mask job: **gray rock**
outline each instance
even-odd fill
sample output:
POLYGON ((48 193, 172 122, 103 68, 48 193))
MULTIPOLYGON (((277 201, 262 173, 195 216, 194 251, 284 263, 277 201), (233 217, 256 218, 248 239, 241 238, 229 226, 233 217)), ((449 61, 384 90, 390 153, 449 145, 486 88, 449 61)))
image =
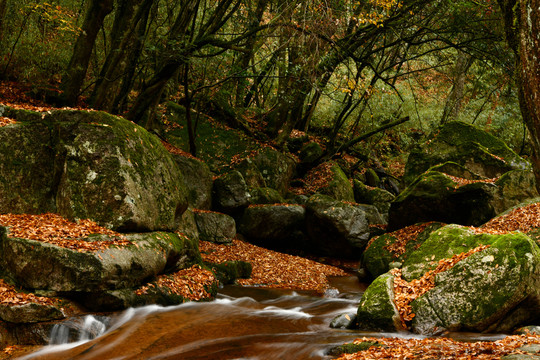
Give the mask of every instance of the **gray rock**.
POLYGON ((197 226, 200 240, 207 241, 219 244, 230 244, 236 236, 236 224, 234 219, 230 216, 222 213, 203 211, 195 211, 195 219, 197 226))
MULTIPOLYGON (((94 292, 109 289, 120 289, 136 286, 148 279, 164 272, 184 268, 200 261, 197 243, 186 237, 180 237, 175 233, 153 232, 154 233, 131 234, 125 236, 133 245, 122 247, 114 247, 94 252, 79 252, 39 241, 7 237, 3 235, 1 240, 2 266, 20 285, 26 288, 52 290, 60 292, 94 292)), ((90 240, 97 241, 110 239, 106 236, 93 236, 90 240)))
POLYGON ((187 187, 189 204, 191 208, 209 210, 212 204, 212 199, 213 175, 207 164, 197 159, 179 155, 172 155, 184 178, 187 187))
POLYGON ((305 209, 302 205, 263 205, 251 206, 246 209, 238 223, 238 231, 250 241, 262 245, 272 248, 302 248, 304 244, 305 216, 305 209))
POLYGON ((33 303, 28 303, 23 305, 6 305, 0 304, 0 318, 1 320, 13 323, 32 323, 39 322, 62 319, 65 317, 61 310, 55 306, 49 305, 44 305, 33 303))
POLYGON ((255 188, 250 191, 251 196, 250 201, 251 204, 278 204, 285 203, 285 200, 277 190, 270 188, 264 187, 262 188, 255 188))
POLYGON ((324 195, 316 194, 310 198, 306 206, 306 219, 307 233, 309 237, 312 251, 324 256, 349 257, 355 257, 359 256, 367 243, 370 235, 369 225, 365 213, 361 208, 345 202, 341 202, 324 195))
POLYGON ((383 219, 384 224, 388 223, 388 215, 391 204, 391 202, 395 200, 395 196, 389 192, 383 189, 379 188, 368 187, 361 182, 356 179, 353 183, 355 201, 358 203, 374 205, 377 208, 383 219))
POLYGON ((495 184, 480 182, 461 186, 445 174, 434 171, 428 171, 420 176, 392 202, 389 212, 388 232, 421 222, 436 221, 447 223, 478 226, 484 223, 496 215, 493 200, 498 190, 495 184))
POLYGON ((292 158, 278 151, 269 148, 265 148, 256 155, 256 156, 252 158, 253 162, 259 170, 265 182, 265 186, 276 190, 283 195, 287 192, 288 188, 296 167, 296 161, 292 158))
POLYGON ((241 173, 237 171, 232 171, 216 179, 213 186, 213 200, 214 208, 225 213, 234 213, 240 211, 249 205, 251 196, 247 185, 241 173))
POLYGON ((357 327, 356 322, 357 318, 357 314, 353 313, 347 313, 345 314, 341 314, 337 316, 331 321, 330 326, 331 328, 342 329, 353 329, 357 327))

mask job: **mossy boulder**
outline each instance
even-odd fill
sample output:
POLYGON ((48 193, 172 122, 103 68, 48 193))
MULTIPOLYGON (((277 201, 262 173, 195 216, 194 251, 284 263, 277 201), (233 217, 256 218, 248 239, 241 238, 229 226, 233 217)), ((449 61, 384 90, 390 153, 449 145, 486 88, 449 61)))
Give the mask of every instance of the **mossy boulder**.
POLYGON ((336 200, 328 196, 320 194, 315 194, 309 200, 306 205, 306 222, 307 232, 310 242, 310 250, 324 256, 349 257, 358 257, 366 245, 370 235, 369 224, 364 211, 359 207, 353 204, 336 200))
POLYGON ((496 185, 485 182, 473 183, 461 186, 445 174, 435 171, 428 171, 420 176, 393 201, 390 208, 388 230, 392 231, 410 225, 421 222, 435 221, 477 226, 489 220, 496 214, 492 201, 497 191, 496 185))
POLYGON ((187 194, 182 174, 159 139, 140 127, 126 120, 101 112, 69 111, 62 110, 51 112, 39 117, 23 117, 25 121, 0 128, 0 154, 6 158, 0 160, 0 212, 23 213, 56 212, 71 219, 80 218, 89 218, 104 226, 120 230, 133 231, 175 230, 179 218, 187 206, 187 194))
POLYGON ((33 213, 50 212, 56 209, 55 199, 56 195, 55 168, 55 144, 53 130, 44 123, 38 122, 26 122, 26 121, 0 127, 0 213, 33 213))
POLYGON ((495 178, 511 170, 525 170, 530 169, 530 164, 515 153, 501 140, 473 125, 457 121, 452 121, 445 124, 431 135, 428 140, 410 153, 403 178, 404 184, 410 184, 421 174, 433 166, 451 161, 465 167, 471 172, 486 178, 495 178))
POLYGON ((303 248, 305 241, 305 215, 306 211, 303 206, 291 204, 285 204, 281 205, 258 205, 247 207, 238 223, 238 230, 245 238, 251 242, 271 248, 275 249, 284 248, 294 249, 303 248))
POLYGON ((418 278, 427 271, 435 267, 437 261, 475 248, 481 245, 490 245, 487 249, 476 252, 462 260, 448 270, 437 274, 435 278, 435 287, 411 303, 412 309, 415 314, 412 324, 413 331, 423 334, 431 334, 446 330, 451 331, 507 332, 521 325, 525 325, 540 319, 540 248, 526 235, 519 233, 511 233, 504 235, 475 234, 472 230, 454 225, 449 225, 434 232, 404 263, 402 271, 403 277, 409 279, 418 278))
POLYGON ((363 268, 367 270, 372 277, 375 278, 387 272, 392 268, 391 263, 403 263, 408 256, 418 249, 429 236, 434 231, 445 225, 437 222, 422 224, 416 224, 402 229, 397 232, 387 233, 376 238, 372 239, 362 255, 361 262, 363 268), (407 240, 403 240, 405 236, 407 240))
POLYGON ((175 232, 187 237, 198 243, 199 239, 199 232, 195 218, 195 214, 193 209, 189 208, 182 214, 178 228, 175 232))
POLYGON ((230 244, 236 236, 236 224, 234 218, 228 215, 221 213, 206 211, 195 211, 195 219, 197 226, 200 240, 207 241, 218 244, 230 244))
POLYGON ((71 219, 78 218, 87 218, 92 219, 105 226, 124 231, 153 231, 157 230, 174 231, 180 217, 187 207, 187 192, 182 174, 176 165, 171 155, 164 147, 159 139, 142 128, 126 120, 102 112, 56 111, 46 116, 44 120, 58 130, 57 159, 64 158, 62 172, 58 177, 58 188, 56 200, 58 213, 71 219))
POLYGON ((252 270, 252 266, 249 262, 241 261, 227 261, 222 263, 216 264, 207 264, 208 268, 212 270, 218 280, 219 280, 220 284, 233 284, 238 279, 247 279, 251 277, 252 270))
POLYGON ((277 190, 282 196, 286 193, 293 175, 296 168, 296 161, 291 157, 271 148, 264 148, 255 155, 247 158, 234 168, 241 172, 247 184, 252 188, 259 187, 267 187, 277 190))
POLYGON ((466 225, 479 226, 505 210, 522 202, 527 199, 538 197, 534 175, 531 170, 513 170, 504 174, 494 182, 483 180, 466 181, 464 185, 460 184, 455 177, 433 170, 441 167, 434 167, 421 175, 392 202, 389 211, 389 224, 388 228, 390 231, 419 222, 436 221, 466 225))
POLYGON ((388 215, 391 204, 391 202, 395 200, 396 196, 389 192, 383 189, 374 187, 369 187, 365 185, 365 184, 358 180, 354 180, 353 183, 354 198, 357 203, 367 204, 374 205, 378 210, 382 217, 383 217, 384 223, 388 223, 388 215))
POLYGON ((238 213, 239 212, 249 205, 251 196, 249 192, 249 189, 241 173, 237 171, 231 171, 221 176, 214 181, 213 190, 213 208, 218 211, 230 214, 238 213))
POLYGON ((353 202, 355 201, 353 188, 351 183, 339 165, 335 163, 331 163, 330 171, 331 173, 330 178, 327 185, 319 190, 321 194, 327 195, 337 200, 344 201, 353 202))
MULTIPOLYGON (((89 292, 128 288, 139 285, 148 279, 165 272, 184 268, 201 261, 197 243, 191 239, 173 233, 157 232, 124 235, 133 244, 122 247, 110 247, 104 250, 89 252, 82 252, 39 241, 9 237, 4 230, 1 239, 2 265, 7 274, 15 280, 17 284, 28 289, 36 289, 51 290, 66 293, 89 292)), ((99 241, 110 240, 110 237, 103 235, 95 235, 79 241, 99 241)))
POLYGON ((316 142, 309 142, 302 147, 298 155, 300 159, 301 166, 310 166, 314 164, 317 160, 321 158, 324 152, 321 146, 316 142))
POLYGON ((404 330, 398 310, 395 305, 394 296, 394 276, 389 273, 386 273, 376 278, 369 286, 364 293, 357 311, 357 319, 359 330, 378 331, 395 331, 404 330))
POLYGON ((193 208, 209 210, 212 205, 212 199, 211 199, 213 183, 213 175, 206 163, 198 159, 180 155, 172 154, 173 158, 184 178, 188 193, 189 206, 193 208))
POLYGON ((499 214, 514 206, 518 205, 528 199, 537 198, 539 195, 537 190, 535 177, 532 171, 528 170, 512 170, 502 175, 495 183, 497 190, 492 201, 493 207, 496 213, 499 214))

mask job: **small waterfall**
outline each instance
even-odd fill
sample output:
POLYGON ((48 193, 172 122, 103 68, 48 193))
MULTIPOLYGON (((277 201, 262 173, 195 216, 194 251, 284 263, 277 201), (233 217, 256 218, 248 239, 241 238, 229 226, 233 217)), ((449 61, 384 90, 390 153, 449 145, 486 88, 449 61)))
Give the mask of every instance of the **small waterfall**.
POLYGON ((60 324, 56 324, 53 328, 50 336, 49 345, 61 345, 76 341, 81 342, 87 341, 95 338, 103 334, 106 330, 109 322, 109 318, 100 316, 87 315, 86 317, 71 319, 60 324))

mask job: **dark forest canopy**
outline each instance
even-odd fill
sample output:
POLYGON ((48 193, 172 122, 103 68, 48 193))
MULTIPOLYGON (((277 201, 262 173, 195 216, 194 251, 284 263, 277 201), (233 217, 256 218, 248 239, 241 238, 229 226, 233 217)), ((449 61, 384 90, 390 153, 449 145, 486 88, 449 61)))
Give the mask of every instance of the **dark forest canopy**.
MULTIPOLYGON (((284 146, 293 129, 309 132, 323 128, 328 138, 328 155, 355 144, 373 131, 410 120, 408 127, 410 133, 425 132, 446 121, 460 118, 486 125, 504 137, 518 150, 523 150, 524 129, 520 117, 514 57, 521 55, 513 33, 520 33, 515 24, 526 24, 528 20, 514 21, 520 8, 515 1, 469 0, 458 1, 324 0, 180 0, 60 0, 47 2, 36 0, 0 0, 0 78, 30 85, 34 95, 57 105, 75 106, 79 104, 119 114, 150 129, 158 127, 163 102, 173 100, 189 109, 219 117, 230 125, 255 134, 259 128, 279 146, 284 146)), ((195 153, 196 121, 187 110, 187 123, 191 139, 191 151, 195 153)), ((521 110, 530 118, 532 113, 522 102, 521 110)))

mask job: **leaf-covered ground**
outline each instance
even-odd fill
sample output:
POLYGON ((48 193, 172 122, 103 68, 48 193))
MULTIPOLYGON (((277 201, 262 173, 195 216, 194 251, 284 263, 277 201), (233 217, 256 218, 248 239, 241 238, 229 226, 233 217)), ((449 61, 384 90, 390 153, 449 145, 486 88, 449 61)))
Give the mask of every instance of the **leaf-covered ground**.
POLYGON ((204 241, 200 241, 200 250, 204 261, 215 263, 221 263, 227 261, 246 261, 252 264, 253 269, 251 278, 238 280, 241 285, 252 286, 261 286, 275 288, 283 288, 301 290, 312 290, 322 293, 328 288, 327 276, 343 276, 347 273, 336 267, 326 265, 300 257, 281 253, 269 250, 238 240, 234 240, 232 245, 219 245, 204 241))
POLYGON ((446 338, 407 339, 393 338, 364 338, 355 340, 355 344, 366 342, 371 342, 376 344, 366 350, 352 354, 343 354, 338 360, 362 360, 393 359, 406 360, 411 359, 420 360, 433 360, 437 359, 442 360, 495 360, 509 354, 528 354, 518 349, 525 345, 540 343, 540 336, 536 335, 516 335, 492 342, 461 342, 446 338))

